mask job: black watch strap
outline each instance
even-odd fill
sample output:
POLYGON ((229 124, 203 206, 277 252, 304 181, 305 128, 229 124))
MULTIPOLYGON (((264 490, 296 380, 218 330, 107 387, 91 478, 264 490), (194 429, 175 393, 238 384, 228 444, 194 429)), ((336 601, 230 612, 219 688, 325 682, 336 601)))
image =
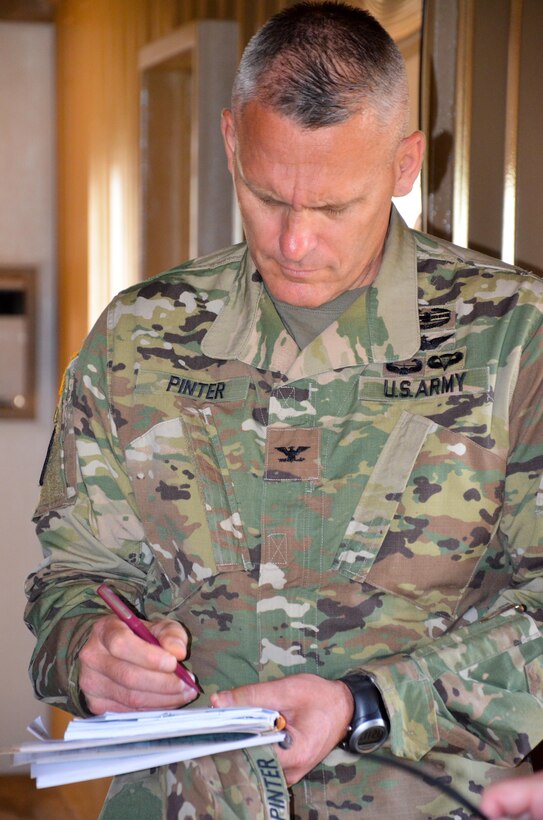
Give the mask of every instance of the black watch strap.
POLYGON ((355 706, 352 719, 346 735, 340 743, 340 747, 353 753, 360 754, 371 752, 379 748, 388 738, 390 725, 387 713, 379 690, 368 675, 361 673, 351 673, 339 679, 347 685, 353 696, 355 706))

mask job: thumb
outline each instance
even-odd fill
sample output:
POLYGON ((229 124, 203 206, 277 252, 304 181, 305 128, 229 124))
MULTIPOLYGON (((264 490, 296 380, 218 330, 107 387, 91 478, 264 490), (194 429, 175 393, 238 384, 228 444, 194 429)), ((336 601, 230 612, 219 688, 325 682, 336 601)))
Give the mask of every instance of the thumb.
POLYGON ((218 708, 225 708, 239 706, 257 706, 261 705, 257 693, 261 688, 262 684, 257 686, 249 685, 240 686, 230 690, 226 690, 211 694, 210 699, 213 707, 218 708))
POLYGON ((181 624, 170 619, 164 619, 157 622, 153 622, 150 626, 151 631, 159 641, 162 648, 173 655, 178 660, 184 660, 187 656, 188 634, 181 624))

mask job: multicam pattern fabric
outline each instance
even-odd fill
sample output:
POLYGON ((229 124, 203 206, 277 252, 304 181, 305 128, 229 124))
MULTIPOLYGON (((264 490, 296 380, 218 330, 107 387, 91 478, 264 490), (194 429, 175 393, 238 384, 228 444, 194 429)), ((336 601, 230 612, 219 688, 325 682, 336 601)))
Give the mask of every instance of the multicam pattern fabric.
MULTIPOLYGON (((166 616, 183 621, 194 639, 189 663, 209 697, 210 692, 307 671, 332 679, 358 668, 369 672, 381 690, 391 719, 391 734, 381 762, 336 750, 291 791, 290 809, 266 806, 264 780, 253 757, 223 757, 123 777, 115 783, 103 817, 132 818, 136 792, 155 807, 145 817, 231 817, 290 816, 296 818, 467 818, 469 811, 427 784, 386 765, 387 756, 421 762, 476 803, 485 784, 509 774, 543 737, 543 643, 539 627, 543 613, 543 284, 538 278, 408 229, 394 213, 381 270, 374 284, 302 352, 285 330, 243 244, 185 265, 122 292, 103 315, 67 372, 36 518, 46 560, 28 580, 28 622, 38 639, 30 670, 39 697, 73 712, 85 714, 78 686, 78 654, 94 619, 106 614, 95 588, 105 578, 151 619, 166 616)), ((268 747, 258 758, 276 761, 268 747)))

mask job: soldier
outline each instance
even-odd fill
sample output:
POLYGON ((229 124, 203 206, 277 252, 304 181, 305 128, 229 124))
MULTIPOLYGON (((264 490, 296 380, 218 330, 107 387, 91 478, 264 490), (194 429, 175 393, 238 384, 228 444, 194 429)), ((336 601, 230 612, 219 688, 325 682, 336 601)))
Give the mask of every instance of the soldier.
POLYGON ((185 660, 205 691, 198 705, 255 704, 279 709, 286 717, 292 746, 234 753, 122 776, 113 785, 101 817, 340 818, 467 818, 485 786, 511 772, 530 773, 529 752, 543 738, 541 604, 543 593, 543 283, 530 274, 407 228, 390 201, 409 192, 421 168, 425 137, 406 131, 408 105, 405 66, 393 41, 368 13, 338 2, 296 4, 270 19, 246 48, 222 125, 226 153, 243 219, 246 241, 127 289, 104 312, 66 376, 35 519, 46 559, 28 581, 27 621, 38 639, 30 670, 39 697, 79 715, 139 708, 177 708, 193 701, 196 693, 173 674, 176 659, 185 660), (95 591, 103 579, 141 611, 162 647, 146 645, 108 612, 95 591), (454 796, 393 766, 403 761, 421 761, 454 796), (382 744, 377 757, 363 755, 382 744))

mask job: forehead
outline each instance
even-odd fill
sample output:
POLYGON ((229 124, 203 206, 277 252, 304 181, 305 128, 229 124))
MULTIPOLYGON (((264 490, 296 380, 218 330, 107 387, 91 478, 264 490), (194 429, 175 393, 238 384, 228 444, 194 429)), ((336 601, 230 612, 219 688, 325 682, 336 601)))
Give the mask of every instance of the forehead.
POLYGON ((361 195, 365 187, 373 185, 377 176, 390 164, 390 151, 386 144, 390 140, 370 114, 356 114, 341 124, 312 129, 304 128, 288 118, 256 102, 250 102, 235 117, 236 143, 236 161, 240 175, 251 186, 264 192, 293 195, 300 192, 324 201, 348 201, 361 195))

